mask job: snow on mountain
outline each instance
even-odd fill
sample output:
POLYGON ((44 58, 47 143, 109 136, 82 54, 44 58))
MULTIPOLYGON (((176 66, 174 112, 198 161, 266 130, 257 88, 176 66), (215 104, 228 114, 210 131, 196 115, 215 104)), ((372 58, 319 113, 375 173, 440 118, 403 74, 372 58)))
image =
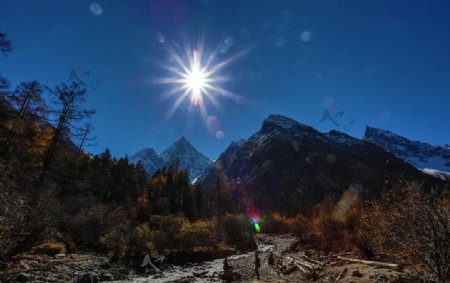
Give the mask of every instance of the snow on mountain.
POLYGON ((281 115, 271 114, 265 119, 263 123, 263 127, 269 125, 280 127, 286 129, 287 129, 300 126, 303 125, 294 120, 287 117, 281 115))
POLYGON ((444 176, 450 172, 450 149, 448 145, 444 146, 435 146, 425 143, 417 141, 413 141, 389 131, 379 129, 370 127, 366 127, 365 133, 363 139, 379 146, 392 153, 398 157, 406 161, 426 173, 440 177, 444 176))
POLYGON ((173 166, 187 171, 191 180, 201 177, 206 170, 211 165, 212 161, 198 151, 183 137, 182 137, 171 145, 171 146, 159 155, 155 150, 146 148, 137 152, 137 153, 130 157, 130 161, 135 164, 140 161, 142 162, 147 173, 151 176, 159 169, 165 167, 173 166))
POLYGON ((421 170, 421 171, 428 174, 439 178, 443 180, 450 180, 450 172, 444 172, 439 170, 427 168, 425 168, 421 170))
POLYGON ((328 138, 342 145, 351 146, 349 147, 357 145, 361 143, 361 140, 358 139, 350 136, 346 134, 335 130, 331 130, 330 132, 325 134, 328 138))
POLYGON ((400 174, 415 179, 432 183, 437 182, 435 178, 431 177, 375 144, 358 139, 337 131, 322 133, 309 126, 302 124, 284 116, 276 115, 270 115, 263 123, 261 129, 247 139, 232 143, 219 157, 202 178, 198 181, 203 188, 213 188, 219 179, 225 180, 226 192, 241 199, 284 213, 294 215, 299 212, 306 211, 325 198, 330 196, 337 197, 352 186, 363 186, 365 195, 378 191, 382 188, 391 188, 400 174))
POLYGON ((191 180, 193 180, 203 175, 207 168, 212 164, 211 160, 199 152, 183 137, 178 140, 170 147, 163 152, 161 156, 165 163, 165 166, 175 166, 183 169, 187 171, 191 180))
POLYGON ((146 148, 139 151, 129 158, 130 162, 134 164, 136 164, 140 161, 141 161, 147 173, 151 176, 160 168, 164 167, 164 161, 157 152, 153 149, 149 148, 146 148))

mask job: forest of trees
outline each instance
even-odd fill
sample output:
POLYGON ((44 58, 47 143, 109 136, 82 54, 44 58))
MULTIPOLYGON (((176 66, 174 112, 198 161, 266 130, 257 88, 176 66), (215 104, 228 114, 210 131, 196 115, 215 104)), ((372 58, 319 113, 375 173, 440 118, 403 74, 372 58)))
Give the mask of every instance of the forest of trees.
MULTIPOLYGON (((2 192, 0 196, 2 202, 0 244, 2 261, 19 252, 28 250, 35 246, 51 242, 56 249, 64 249, 68 251, 91 250, 108 253, 115 258, 142 255, 156 250, 161 253, 169 253, 174 250, 191 251, 201 250, 216 251, 238 243, 244 248, 243 242, 253 246, 251 225, 240 216, 225 215, 227 202, 220 192, 220 179, 216 189, 205 190, 191 184, 186 172, 177 168, 163 168, 151 176, 147 176, 142 164, 132 165, 126 156, 118 159, 112 157, 108 149, 101 154, 92 156, 84 148, 92 138, 92 128, 88 119, 96 112, 86 108, 87 88, 82 82, 63 83, 55 87, 45 86, 36 81, 25 82, 13 88, 5 77, 0 76, 0 119, 0 163, 2 192), (231 227, 234 231, 227 231, 227 227, 231 227)), ((0 50, 5 56, 12 52, 12 46, 5 33, 0 33, 0 50)))

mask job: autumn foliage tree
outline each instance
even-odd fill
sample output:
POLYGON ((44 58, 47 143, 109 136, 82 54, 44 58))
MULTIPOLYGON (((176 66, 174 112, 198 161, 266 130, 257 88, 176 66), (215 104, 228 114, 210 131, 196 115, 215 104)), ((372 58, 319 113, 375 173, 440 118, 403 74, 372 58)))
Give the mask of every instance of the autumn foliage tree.
POLYGON ((389 198, 390 213, 385 216, 385 224, 388 226, 386 239, 394 245, 398 245, 402 251, 408 254, 429 268, 434 274, 439 282, 450 282, 450 196, 448 192, 434 192, 426 193, 420 184, 414 183, 408 183, 394 198, 389 198))
POLYGON ((37 82, 34 81, 30 82, 26 82, 19 85, 16 90, 8 94, 8 100, 17 111, 16 117, 14 119, 6 136, 2 153, 7 154, 11 147, 14 147, 14 142, 17 142, 18 138, 22 143, 27 140, 29 149, 38 151, 40 144, 37 140, 45 127, 47 106, 43 97, 44 88, 37 82))

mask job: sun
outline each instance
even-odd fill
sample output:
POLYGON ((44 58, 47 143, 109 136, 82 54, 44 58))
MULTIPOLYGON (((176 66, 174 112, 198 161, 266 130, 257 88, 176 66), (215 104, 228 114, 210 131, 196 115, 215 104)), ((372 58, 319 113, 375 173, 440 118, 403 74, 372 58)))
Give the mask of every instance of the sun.
POLYGON ((201 115, 207 117, 207 105, 212 105, 221 111, 221 106, 217 97, 223 96, 238 103, 242 100, 240 96, 233 93, 223 88, 222 85, 231 79, 220 74, 226 66, 244 54, 242 52, 237 54, 226 60, 218 60, 218 51, 205 55, 204 49, 201 44, 197 49, 191 49, 185 46, 185 56, 181 55, 170 48, 168 48, 170 63, 162 63, 161 66, 170 72, 170 76, 156 81, 157 83, 170 85, 170 90, 164 95, 169 96, 178 96, 169 110, 166 116, 170 117, 180 106, 186 100, 190 100, 190 106, 196 108, 200 109, 201 115))
POLYGON ((199 105, 200 100, 202 99, 203 95, 207 93, 207 89, 211 89, 213 87, 209 83, 215 80, 210 78, 210 74, 211 75, 205 67, 202 68, 201 63, 197 57, 199 56, 194 51, 192 62, 192 64, 187 72, 180 75, 183 77, 181 83, 184 84, 183 89, 188 90, 191 96, 191 102, 195 105, 199 105))

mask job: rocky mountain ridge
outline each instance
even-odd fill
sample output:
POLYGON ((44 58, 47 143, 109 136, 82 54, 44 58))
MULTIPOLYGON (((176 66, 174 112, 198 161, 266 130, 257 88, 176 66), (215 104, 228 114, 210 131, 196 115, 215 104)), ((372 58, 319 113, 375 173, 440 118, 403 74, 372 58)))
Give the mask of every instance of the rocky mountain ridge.
POLYGON ((130 161, 135 164, 141 161, 147 173, 151 176, 160 168, 172 166, 186 170, 191 180, 194 180, 202 176, 205 171, 212 163, 212 161, 204 155, 198 151, 189 143, 185 137, 182 137, 176 141, 168 148, 159 155, 153 148, 146 148, 139 151, 130 157, 130 161))
POLYGON ((363 140, 376 144, 401 159, 411 164, 426 173, 441 177, 450 176, 450 145, 440 146, 434 146, 427 143, 412 140, 391 132, 371 127, 366 127, 366 128, 363 140))
POLYGON ((370 142, 358 139, 334 130, 327 133, 322 133, 309 126, 300 123, 290 118, 279 115, 270 115, 263 123, 261 129, 249 138, 231 144, 211 167, 200 181, 203 188, 214 187, 216 180, 220 177, 226 185, 225 189, 232 195, 239 195, 242 202, 257 204, 270 210, 281 211, 288 214, 294 214, 306 210, 326 197, 340 197, 345 190, 352 194, 373 195, 392 187, 400 175, 409 178, 434 182, 436 179, 424 173, 380 147, 370 142))

